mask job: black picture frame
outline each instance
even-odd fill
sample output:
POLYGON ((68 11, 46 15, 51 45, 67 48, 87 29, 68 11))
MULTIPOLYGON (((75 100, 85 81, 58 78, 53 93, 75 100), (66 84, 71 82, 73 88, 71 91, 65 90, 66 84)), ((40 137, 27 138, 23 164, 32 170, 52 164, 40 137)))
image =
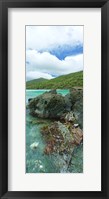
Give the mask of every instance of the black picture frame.
POLYGON ((77 199, 84 198, 89 199, 87 198, 93 199, 97 198, 102 199, 109 198, 109 121, 108 123, 109 117, 109 59, 109 0, 95 0, 97 1, 91 0, 30 0, 0 0, 0 197, 5 199, 10 198, 30 198, 28 199, 35 198, 70 198, 77 199), (32 191, 24 192, 8 191, 8 8, 35 8, 35 7, 39 8, 41 7, 45 8, 49 7, 62 8, 101 8, 101 23, 102 27, 101 32, 102 54, 101 58, 102 64, 101 72, 102 76, 101 78, 102 82, 101 88, 102 94, 101 98, 102 102, 101 113, 102 117, 102 121, 101 125, 102 131, 101 155, 102 159, 102 174, 101 172, 102 180, 101 178, 102 184, 102 191, 87 191, 89 192, 83 191, 67 191, 63 192, 59 191, 53 192, 44 191, 40 192, 41 191, 33 192, 32 191))

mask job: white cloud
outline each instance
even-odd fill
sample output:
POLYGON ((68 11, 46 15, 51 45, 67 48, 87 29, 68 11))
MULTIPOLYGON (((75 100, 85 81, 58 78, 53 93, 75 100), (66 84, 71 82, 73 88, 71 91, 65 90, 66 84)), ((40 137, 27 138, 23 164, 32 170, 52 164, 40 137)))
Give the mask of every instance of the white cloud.
POLYGON ((83 26, 26 26, 26 49, 30 49, 28 48, 34 49, 38 51, 41 50, 50 49, 50 50, 57 47, 59 45, 63 45, 65 44, 74 46, 78 44, 83 44, 83 26))
POLYGON ((67 74, 75 72, 82 70, 83 70, 83 54, 78 54, 80 55, 66 57, 64 60, 59 60, 56 56, 49 54, 51 53, 46 52, 40 53, 34 50, 27 50, 26 54, 26 58, 28 65, 27 63, 26 70, 26 75, 27 79, 35 79, 41 77, 48 78, 46 79, 51 79, 52 77, 52 75, 60 75, 67 74))
POLYGON ((58 59, 55 55, 50 54, 49 51, 55 49, 60 46, 64 48, 64 45, 69 45, 73 48, 79 44, 83 45, 83 26, 26 26, 26 63, 27 61, 26 68, 26 78, 27 80, 34 79, 42 77, 47 79, 51 79, 53 74, 54 75, 58 75, 57 76, 70 73, 75 72, 82 70, 83 70, 83 54, 81 54, 73 56, 68 56, 63 60, 58 59), (42 51, 44 53, 39 53, 42 51))
POLYGON ((41 72, 33 71, 29 71, 29 73, 28 71, 26 75, 27 81, 29 80, 41 78, 50 79, 54 78, 49 74, 41 72))

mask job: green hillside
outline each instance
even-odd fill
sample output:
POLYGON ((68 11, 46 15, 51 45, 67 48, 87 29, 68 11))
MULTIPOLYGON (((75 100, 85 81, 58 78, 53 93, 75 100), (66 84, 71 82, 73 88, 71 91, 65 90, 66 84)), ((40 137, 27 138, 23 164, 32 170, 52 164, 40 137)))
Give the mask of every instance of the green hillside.
POLYGON ((37 79, 31 80, 27 82, 29 84, 27 85, 35 84, 37 82, 42 82, 48 80, 44 78, 39 78, 37 79))
POLYGON ((81 72, 72 73, 67 75, 60 76, 56 78, 50 80, 46 80, 42 78, 39 78, 43 80, 38 81, 40 80, 38 79, 26 82, 26 88, 29 89, 68 89, 74 87, 82 87, 83 85, 83 71, 79 71, 81 72))

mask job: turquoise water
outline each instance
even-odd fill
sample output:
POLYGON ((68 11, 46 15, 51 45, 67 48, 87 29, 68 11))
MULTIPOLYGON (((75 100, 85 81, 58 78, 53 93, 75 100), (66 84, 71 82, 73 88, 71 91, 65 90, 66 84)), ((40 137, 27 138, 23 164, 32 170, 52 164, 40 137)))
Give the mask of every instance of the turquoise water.
MULTIPOLYGON (((27 103, 29 98, 33 98, 37 96, 42 94, 47 91, 51 91, 50 90, 46 90, 42 89, 44 90, 26 90, 26 103, 27 103)), ((64 95, 68 94, 69 92, 68 88, 67 90, 63 90, 57 89, 57 93, 64 95)))
MULTIPOLYGON (((83 163, 82 160, 83 149, 82 145, 75 150, 74 153, 74 157, 72 157, 71 165, 68 169, 67 166, 65 163, 59 154, 57 155, 45 155, 43 151, 44 151, 45 145, 46 144, 40 132, 41 127, 45 125, 45 124, 49 124, 52 122, 49 120, 45 120, 33 117, 30 115, 28 110, 26 110, 26 172, 29 173, 51 173, 70 172, 74 172, 72 173, 78 172, 82 172, 83 163), (34 143, 35 141, 38 145, 36 149, 34 150, 32 150, 30 146, 34 143), (75 153, 77 158, 75 160, 75 153)), ((33 98, 44 93, 45 92, 50 90, 26 90, 26 103, 27 105, 28 101, 29 98, 33 98)), ((65 95, 69 93, 69 90, 57 90, 57 93, 59 93, 63 95, 65 95)))

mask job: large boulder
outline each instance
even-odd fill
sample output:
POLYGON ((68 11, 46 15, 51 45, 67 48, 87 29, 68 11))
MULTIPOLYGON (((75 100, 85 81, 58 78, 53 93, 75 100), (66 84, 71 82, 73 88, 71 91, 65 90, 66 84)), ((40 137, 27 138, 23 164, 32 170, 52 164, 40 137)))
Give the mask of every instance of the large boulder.
POLYGON ((83 89, 71 89, 69 94, 68 95, 67 97, 66 95, 67 99, 68 97, 71 103, 72 104, 71 109, 72 110, 74 115, 77 122, 80 126, 82 129, 83 127, 83 89))
POLYGON ((70 89, 70 95, 69 93, 70 97, 69 95, 71 101, 72 107, 73 109, 74 104, 78 101, 83 100, 83 89, 70 89))
POLYGON ((66 98, 60 94, 58 94, 54 91, 50 91, 52 92, 46 92, 43 94, 33 99, 29 102, 28 106, 30 110, 30 114, 33 114, 31 115, 36 116, 42 118, 50 118, 59 119, 62 115, 62 114, 67 112, 70 111, 71 107, 71 103, 68 104, 68 100, 64 99, 66 98))
POLYGON ((70 121, 74 122, 74 118, 72 117, 75 117, 76 121, 80 126, 82 129, 83 127, 83 90, 81 89, 71 89, 69 93, 65 96, 60 95, 62 94, 57 94, 56 90, 52 90, 41 95, 33 99, 29 100, 28 108, 30 109, 30 114, 37 117, 42 118, 58 119, 62 119, 66 120, 66 116, 69 122, 70 121), (67 116, 66 115, 67 113, 67 116))

